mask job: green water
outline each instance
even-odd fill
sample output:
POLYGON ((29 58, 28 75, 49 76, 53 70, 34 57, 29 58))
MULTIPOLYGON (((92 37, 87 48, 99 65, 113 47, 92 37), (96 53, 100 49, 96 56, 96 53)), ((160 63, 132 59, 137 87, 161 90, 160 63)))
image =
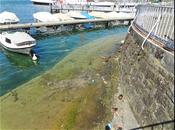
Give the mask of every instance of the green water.
POLYGON ((99 38, 116 34, 116 35, 125 32, 127 32, 127 26, 121 26, 111 29, 103 29, 91 31, 79 32, 74 32, 62 35, 53 35, 40 37, 36 37, 37 42, 37 46, 33 48, 39 58, 38 62, 36 63, 32 61, 30 57, 14 53, 8 52, 5 50, 1 48, 0 51, 0 95, 2 95, 6 93, 20 85, 41 74, 47 70, 52 67, 67 55, 71 52, 78 47, 82 46, 99 38))

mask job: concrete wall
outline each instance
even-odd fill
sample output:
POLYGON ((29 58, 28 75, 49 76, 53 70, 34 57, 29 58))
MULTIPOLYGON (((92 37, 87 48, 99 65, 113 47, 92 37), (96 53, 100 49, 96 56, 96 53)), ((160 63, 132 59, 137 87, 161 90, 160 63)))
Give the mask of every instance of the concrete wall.
MULTIPOLYGON (((120 86, 122 91, 126 96, 132 110, 137 120, 140 125, 146 125, 174 119, 174 55, 172 55, 166 51, 157 47, 151 43, 147 42, 144 50, 145 51, 141 50, 141 46, 143 39, 142 37, 138 35, 135 31, 131 30, 131 33, 127 35, 126 39, 121 51, 122 54, 120 60, 120 74, 121 72, 120 81, 120 86)), ((169 129, 167 126, 166 130, 173 130, 173 124, 170 124, 169 129)))

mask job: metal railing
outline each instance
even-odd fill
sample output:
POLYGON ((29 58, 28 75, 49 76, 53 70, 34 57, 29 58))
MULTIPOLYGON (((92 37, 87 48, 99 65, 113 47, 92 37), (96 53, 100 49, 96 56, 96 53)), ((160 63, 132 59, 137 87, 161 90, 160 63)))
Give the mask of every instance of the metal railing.
POLYGON ((166 6, 148 5, 139 5, 135 8, 137 8, 136 17, 134 21, 133 22, 132 26, 134 26, 136 27, 146 35, 150 34, 150 37, 157 39, 158 41, 172 50, 174 50, 174 7, 166 6), (156 23, 158 24, 155 27, 155 23, 156 23), (159 19, 161 20, 158 21, 158 19, 159 19))
POLYGON ((75 10, 90 11, 114 11, 114 6, 102 7, 95 6, 93 5, 89 5, 83 4, 85 5, 79 4, 59 4, 53 3, 52 5, 52 9, 67 10, 75 10))
POLYGON ((88 3, 82 3, 84 4, 78 3, 77 4, 73 3, 69 4, 65 3, 60 4, 59 2, 53 2, 50 6, 52 12, 54 12, 54 10, 73 10, 88 11, 94 11, 109 12, 113 11, 122 12, 134 12, 135 10, 135 6, 141 3, 139 1, 139 3, 134 2, 126 3, 128 2, 122 3, 116 3, 109 5, 103 5, 99 6, 94 4, 88 3))
POLYGON ((174 130, 174 120, 168 120, 170 121, 166 121, 158 123, 148 125, 135 128, 129 129, 132 130, 145 130, 143 129, 150 130, 156 130, 154 129, 159 130, 174 130), (167 126, 170 125, 172 126, 167 126), (158 127, 159 126, 161 127, 158 127))

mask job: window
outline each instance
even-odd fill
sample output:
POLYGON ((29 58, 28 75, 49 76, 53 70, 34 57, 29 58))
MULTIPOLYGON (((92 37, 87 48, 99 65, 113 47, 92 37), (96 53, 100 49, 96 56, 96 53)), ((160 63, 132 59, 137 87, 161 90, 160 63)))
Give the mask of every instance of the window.
POLYGON ((7 38, 6 37, 5 41, 10 44, 11 44, 11 40, 7 38))

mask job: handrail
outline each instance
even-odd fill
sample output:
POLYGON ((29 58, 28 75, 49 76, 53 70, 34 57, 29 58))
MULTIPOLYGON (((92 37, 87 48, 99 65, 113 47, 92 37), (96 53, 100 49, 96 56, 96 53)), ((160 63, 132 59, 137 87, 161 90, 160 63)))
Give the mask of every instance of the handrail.
MULTIPOLYGON (((172 7, 163 6, 151 5, 139 5, 135 8, 137 8, 136 16, 133 22, 132 26, 138 27, 146 36, 150 36, 151 38, 155 39, 161 43, 163 47, 169 50, 174 51, 174 12, 174 8, 172 7), (160 15, 161 17, 160 21, 159 19, 158 21, 160 15)), ((145 44, 141 44, 143 45, 145 44)), ((143 50, 143 46, 142 47, 143 50)))
POLYGON ((128 130, 137 130, 147 128, 151 128, 151 130, 153 130, 155 126, 157 126, 161 125, 163 129, 165 125, 172 123, 174 123, 175 120, 168 120, 170 121, 166 121, 158 123, 148 125, 134 128, 128 130))
POLYGON ((154 29, 158 24, 160 20, 161 16, 162 15, 160 15, 157 20, 156 22, 151 29, 151 30, 148 34, 144 41, 143 42, 141 46, 142 50, 144 50, 144 47, 143 47, 146 41, 149 37, 154 29))

